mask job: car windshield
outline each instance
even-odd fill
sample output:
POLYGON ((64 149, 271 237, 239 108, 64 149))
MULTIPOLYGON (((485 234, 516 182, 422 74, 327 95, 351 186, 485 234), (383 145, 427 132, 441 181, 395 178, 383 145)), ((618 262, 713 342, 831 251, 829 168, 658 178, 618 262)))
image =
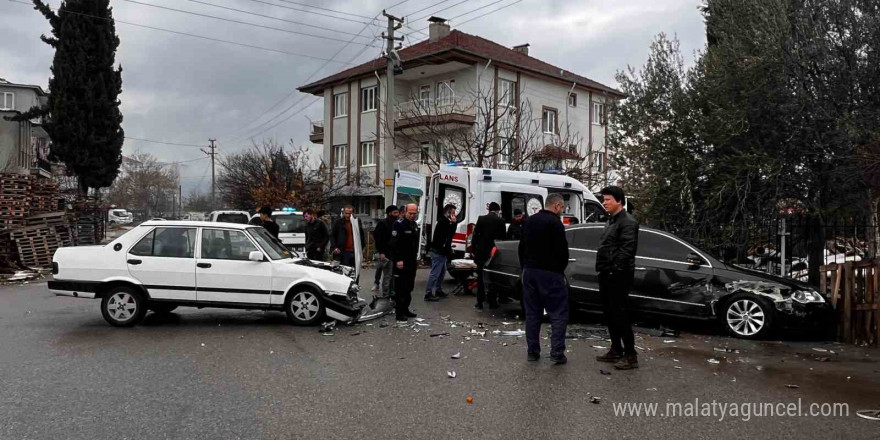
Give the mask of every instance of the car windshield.
POLYGON ((270 234, 269 234, 267 230, 261 227, 256 227, 247 229, 253 237, 269 256, 273 260, 278 260, 282 259, 293 258, 293 254, 276 238, 270 234))
POLYGON ((128 214, 128 212, 124 210, 114 210, 110 213, 115 216, 120 216, 120 217, 129 215, 128 214))
POLYGON ((273 216, 276 223, 278 224, 280 233, 304 233, 306 223, 303 215, 289 214, 279 214, 273 216))
POLYGON ((217 222, 233 223, 240 224, 248 224, 248 217, 246 214, 236 213, 222 213, 217 215, 217 222))

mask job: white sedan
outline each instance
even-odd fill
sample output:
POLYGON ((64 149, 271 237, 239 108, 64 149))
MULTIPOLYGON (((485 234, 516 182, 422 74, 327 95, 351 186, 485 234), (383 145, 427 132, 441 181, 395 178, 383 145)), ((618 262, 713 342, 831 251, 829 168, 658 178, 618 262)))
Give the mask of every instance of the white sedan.
POLYGON ((274 310, 284 311, 295 325, 315 324, 326 317, 344 322, 355 322, 365 310, 365 303, 358 295, 358 286, 353 280, 354 272, 349 268, 331 266, 295 256, 263 228, 241 224, 177 221, 147 221, 106 245, 60 248, 53 257, 54 280, 48 283, 49 289, 57 295, 101 299, 101 312, 106 321, 115 326, 132 326, 142 320, 148 309, 158 313, 168 313, 179 306, 274 310))

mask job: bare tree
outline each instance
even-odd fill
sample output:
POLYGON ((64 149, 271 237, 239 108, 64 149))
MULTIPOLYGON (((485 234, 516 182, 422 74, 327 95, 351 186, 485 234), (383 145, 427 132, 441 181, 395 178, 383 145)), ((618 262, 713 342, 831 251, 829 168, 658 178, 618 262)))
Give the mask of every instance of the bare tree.
POLYGON ((178 173, 173 167, 160 163, 152 154, 138 152, 123 161, 120 175, 114 182, 109 191, 108 196, 109 202, 136 211, 143 211, 147 217, 173 211, 175 199, 178 187, 178 173))

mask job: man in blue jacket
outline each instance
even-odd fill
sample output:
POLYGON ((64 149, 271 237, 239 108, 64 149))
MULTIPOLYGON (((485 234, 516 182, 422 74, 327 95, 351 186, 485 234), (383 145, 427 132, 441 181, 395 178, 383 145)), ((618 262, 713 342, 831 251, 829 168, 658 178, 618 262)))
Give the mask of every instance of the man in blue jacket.
POLYGON ((560 216, 564 210, 564 198, 559 194, 554 193, 548 196, 543 209, 533 216, 524 224, 518 250, 522 268, 523 300, 529 361, 537 361, 540 357, 540 328, 544 309, 548 313, 551 325, 551 359, 556 365, 566 363, 565 348, 565 339, 569 313, 569 301, 568 288, 564 273, 569 261, 569 250, 564 228, 560 216))

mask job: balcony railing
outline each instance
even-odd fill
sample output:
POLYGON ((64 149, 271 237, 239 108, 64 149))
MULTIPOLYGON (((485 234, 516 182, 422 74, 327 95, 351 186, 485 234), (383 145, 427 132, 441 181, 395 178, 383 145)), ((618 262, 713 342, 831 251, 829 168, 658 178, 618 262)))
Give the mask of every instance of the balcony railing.
POLYGON ((310 124, 310 133, 309 137, 311 142, 320 144, 323 143, 324 133, 324 125, 323 121, 312 121, 310 124))
POLYGON ((398 120, 416 118, 447 115, 457 114, 458 115, 475 116, 475 108, 474 103, 457 96, 451 96, 432 99, 423 99, 399 103, 396 107, 398 120))

